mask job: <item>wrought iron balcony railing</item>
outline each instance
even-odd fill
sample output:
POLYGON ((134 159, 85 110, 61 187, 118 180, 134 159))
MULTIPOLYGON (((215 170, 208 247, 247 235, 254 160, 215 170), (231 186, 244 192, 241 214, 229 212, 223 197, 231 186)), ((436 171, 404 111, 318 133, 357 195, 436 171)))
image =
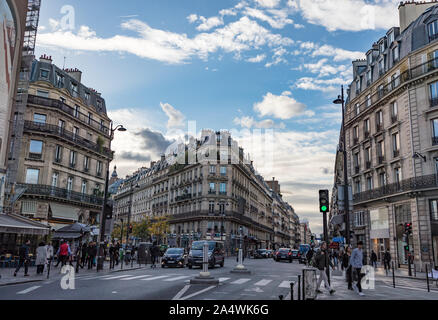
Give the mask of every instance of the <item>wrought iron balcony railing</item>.
POLYGON ((45 185, 33 184, 16 184, 18 186, 26 188, 25 195, 29 195, 44 196, 63 199, 72 201, 81 202, 94 205, 101 206, 103 202, 102 198, 97 196, 80 193, 81 192, 70 191, 66 189, 45 185))
POLYGON ((51 134, 79 145, 98 153, 102 154, 112 159, 112 152, 108 148, 101 146, 86 139, 72 132, 66 130, 59 126, 50 124, 42 123, 31 121, 25 121, 24 126, 24 130, 29 131, 35 131, 44 133, 51 134))
POLYGON ((422 176, 406 179, 396 183, 388 184, 384 186, 370 190, 359 193, 354 194, 353 199, 355 203, 367 201, 384 197, 392 196, 404 192, 415 191, 434 188, 438 188, 438 178, 437 174, 428 175, 422 176))

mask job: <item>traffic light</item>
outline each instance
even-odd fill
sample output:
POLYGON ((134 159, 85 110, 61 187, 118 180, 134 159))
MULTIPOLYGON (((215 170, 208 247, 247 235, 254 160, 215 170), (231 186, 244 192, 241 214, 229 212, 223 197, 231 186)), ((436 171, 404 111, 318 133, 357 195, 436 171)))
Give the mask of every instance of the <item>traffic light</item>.
POLYGON ((107 203, 105 206, 104 213, 107 220, 113 219, 112 218, 112 214, 113 208, 111 204, 107 203))
POLYGON ((412 224, 410 223, 405 223, 404 227, 406 235, 407 234, 411 234, 412 232, 412 224))
POLYGON ((319 204, 320 212, 324 213, 328 211, 329 209, 329 191, 327 190, 319 190, 319 204))
POLYGON ((405 245, 404 247, 405 251, 409 251, 409 245, 405 245))
POLYGON ((132 228, 133 229, 132 225, 129 225, 129 234, 133 233, 132 232, 132 228))

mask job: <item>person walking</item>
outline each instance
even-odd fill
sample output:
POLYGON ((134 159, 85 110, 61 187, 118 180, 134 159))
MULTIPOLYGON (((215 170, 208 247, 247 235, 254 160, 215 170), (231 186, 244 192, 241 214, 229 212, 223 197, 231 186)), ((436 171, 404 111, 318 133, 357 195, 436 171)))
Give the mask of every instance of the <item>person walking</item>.
POLYGON ((348 284, 348 290, 353 290, 352 283, 352 268, 350 264, 351 251, 351 247, 349 246, 348 246, 342 257, 342 268, 345 269, 346 273, 346 280, 348 284))
POLYGON ((311 266, 311 262, 314 254, 314 248, 312 247, 307 251, 306 256, 306 262, 308 266, 311 266))
POLYGON ((87 264, 87 260, 88 246, 87 242, 86 242, 82 244, 81 251, 81 265, 80 265, 82 269, 84 268, 85 264, 86 262, 87 264))
POLYGON ((95 243, 93 241, 88 247, 87 251, 88 255, 88 269, 92 269, 94 265, 94 260, 97 254, 97 247, 95 243))
POLYGON ((375 250, 372 250, 370 259, 371 265, 375 268, 377 268, 377 259, 378 261, 377 254, 373 251, 375 250))
POLYGON ((323 291, 319 290, 322 280, 324 280, 325 286, 328 290, 330 294, 334 294, 335 290, 331 288, 327 277, 326 270, 330 266, 334 267, 333 266, 331 262, 329 260, 327 249, 327 243, 323 242, 320 249, 315 256, 315 262, 316 266, 319 271, 319 277, 317 283, 316 292, 319 293, 323 293, 321 292, 323 291))
POLYGON ((119 263, 119 257, 120 247, 120 243, 118 240, 117 243, 115 246, 114 255, 115 263, 116 267, 119 263))
POLYGON ((48 265, 51 264, 51 263, 53 259, 54 254, 54 250, 53 246, 51 242, 50 242, 46 245, 47 259, 47 263, 48 265))
POLYGON ((159 253, 159 249, 158 245, 154 244, 151 248, 150 250, 151 250, 152 263, 151 268, 156 268, 156 267, 155 263, 158 262, 158 258, 160 251, 159 253))
POLYGON ((352 252, 350 259, 350 264, 352 268, 352 273, 354 278, 357 279, 357 283, 352 284, 354 291, 356 291, 360 296, 364 296, 361 285, 362 275, 362 274, 361 270, 363 266, 363 243, 364 242, 360 241, 357 244, 357 248, 355 248, 352 252))
POLYGON ((388 275, 388 273, 391 267, 391 255, 389 249, 386 249, 383 259, 386 275, 388 275))
POLYGON ((45 263, 46 265, 47 259, 47 249, 44 242, 41 242, 38 247, 36 251, 36 259, 35 264, 37 267, 37 275, 42 274, 43 274, 45 263))
POLYGON ((61 268, 66 264, 71 254, 71 250, 69 245, 68 245, 67 241, 61 240, 62 243, 59 248, 57 252, 58 260, 57 265, 56 263, 55 267, 59 267, 58 266, 61 261, 61 268))
POLYGON ((29 276, 28 271, 29 258, 29 254, 30 248, 29 249, 30 241, 31 240, 27 240, 19 249, 19 263, 14 273, 14 277, 16 277, 17 273, 22 266, 24 265, 25 272, 24 276, 29 276))
POLYGON ((114 252, 115 250, 115 246, 114 241, 112 241, 109 248, 110 264, 110 269, 113 269, 114 268, 115 260, 115 256, 114 252))

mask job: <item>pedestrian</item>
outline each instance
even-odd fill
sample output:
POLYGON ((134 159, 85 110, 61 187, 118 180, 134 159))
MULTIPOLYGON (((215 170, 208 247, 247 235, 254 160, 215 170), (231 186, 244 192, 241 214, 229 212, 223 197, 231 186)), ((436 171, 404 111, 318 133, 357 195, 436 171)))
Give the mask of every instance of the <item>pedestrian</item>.
POLYGON ((52 243, 53 242, 49 242, 46 246, 47 256, 47 264, 51 264, 54 254, 54 249, 52 243))
POLYGON ((110 264, 110 269, 113 269, 114 268, 115 260, 115 256, 114 252, 115 250, 115 246, 114 241, 112 241, 109 248, 110 264))
POLYGON ((29 276, 28 271, 29 258, 29 254, 30 248, 29 249, 30 241, 31 240, 27 240, 19 249, 19 263, 14 273, 14 277, 16 277, 17 273, 22 266, 24 265, 25 272, 24 276, 29 276))
POLYGON ((314 254, 314 248, 312 247, 307 251, 306 256, 306 261, 308 266, 311 266, 311 262, 314 254))
POLYGON ((351 251, 351 247, 349 246, 348 246, 342 257, 342 266, 346 271, 346 280, 348 284, 348 290, 353 290, 352 283, 352 268, 350 264, 351 251))
POLYGON ((155 263, 158 262, 158 257, 160 253, 160 251, 158 245, 157 246, 156 243, 151 247, 151 253, 152 263, 151 268, 156 268, 156 267, 155 263))
POLYGON ((363 243, 364 242, 360 241, 357 244, 357 248, 355 248, 352 252, 350 259, 350 264, 352 268, 353 280, 357 280, 357 283, 353 283, 352 285, 355 292, 357 292, 360 296, 364 295, 362 291, 361 282, 363 274, 362 274, 361 270, 363 266, 363 243))
POLYGON ((373 251, 375 250, 372 250, 370 259, 371 265, 375 268, 377 268, 377 259, 378 261, 377 254, 373 251))
POLYGON ((391 267, 390 268, 391 262, 391 255, 389 249, 386 249, 385 253, 384 254, 383 263, 384 261, 384 266, 386 274, 387 275, 391 267))
POLYGON ((81 268, 83 269, 85 265, 86 262, 87 264, 87 260, 88 246, 87 242, 84 242, 81 248, 81 268))
POLYGON ((335 290, 331 288, 327 278, 326 269, 328 269, 330 265, 331 266, 333 267, 332 263, 330 262, 328 257, 327 246, 325 242, 323 242, 319 251, 316 255, 315 258, 315 262, 316 266, 319 271, 319 276, 316 289, 317 294, 318 293, 323 293, 321 292, 323 291, 319 290, 322 280, 324 280, 325 286, 328 290, 330 294, 334 294, 335 290))
POLYGON ((88 247, 87 251, 88 257, 88 269, 92 269, 94 265, 94 260, 97 254, 97 248, 95 243, 93 241, 88 247))
POLYGON ((335 268, 338 269, 338 256, 339 258, 338 252, 336 249, 333 253, 333 259, 335 268))
POLYGON ((47 249, 44 242, 40 242, 38 247, 36 251, 36 259, 35 264, 37 267, 37 275, 39 274, 43 274, 45 263, 46 265, 47 259, 47 249))
POLYGON ((66 264, 71 254, 71 250, 69 245, 68 245, 67 241, 61 240, 61 244, 57 251, 58 261, 55 267, 59 267, 58 266, 61 261, 61 268, 66 264))
POLYGON ((120 247, 120 243, 118 240, 117 243, 115 247, 114 254, 114 255, 116 266, 119 264, 119 259, 120 247))

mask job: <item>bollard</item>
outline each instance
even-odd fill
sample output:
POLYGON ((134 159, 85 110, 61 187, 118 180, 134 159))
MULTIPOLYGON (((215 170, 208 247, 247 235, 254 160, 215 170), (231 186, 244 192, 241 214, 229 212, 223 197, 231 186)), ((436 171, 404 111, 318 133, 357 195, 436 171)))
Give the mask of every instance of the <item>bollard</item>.
POLYGON ((426 263, 426 275, 427 287, 429 293, 430 291, 429 279, 428 272, 428 266, 426 263))
POLYGON ((291 301, 295 300, 294 299, 294 282, 292 282, 290 283, 291 293, 291 301))
POLYGON ((48 266, 47 279, 49 279, 51 265, 52 257, 50 257, 48 266))
POLYGON ((298 293, 298 300, 301 300, 301 275, 298 275, 298 291, 297 289, 298 293))
POLYGON ((394 263, 392 260, 392 268, 393 282, 393 286, 395 289, 395 270, 394 263))
POLYGON ((416 279, 416 265, 414 262, 414 276, 416 279))
POLYGON ((306 300, 305 293, 305 283, 304 274, 304 270, 301 272, 303 273, 302 278, 302 299, 305 300, 306 300))
POLYGON ((283 295, 279 295, 279 299, 282 300, 283 300, 283 295))

